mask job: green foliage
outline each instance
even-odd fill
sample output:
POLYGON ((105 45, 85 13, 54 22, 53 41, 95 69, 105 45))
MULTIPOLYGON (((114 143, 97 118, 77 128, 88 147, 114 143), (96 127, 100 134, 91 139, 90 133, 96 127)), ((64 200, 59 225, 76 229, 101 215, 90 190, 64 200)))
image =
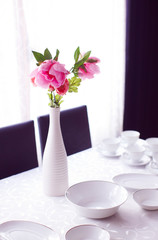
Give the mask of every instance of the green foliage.
POLYGON ((68 92, 78 92, 78 87, 80 86, 81 80, 81 79, 75 76, 70 79, 68 79, 69 83, 69 88, 68 92))
POLYGON ((52 59, 52 56, 49 50, 48 49, 47 47, 44 52, 44 55, 45 59, 50 60, 48 59, 52 59))
POLYGON ((57 48, 56 53, 56 54, 53 60, 58 61, 58 57, 60 52, 59 51, 57 48))
POLYGON ((75 63, 74 68, 78 68, 77 69, 86 62, 89 57, 91 53, 91 51, 89 51, 85 53, 82 59, 75 63))
POLYGON ((38 52, 32 51, 33 54, 35 58, 38 63, 43 62, 45 59, 44 55, 42 55, 42 54, 38 52))
POLYGON ((92 63, 97 63, 99 61, 95 59, 88 59, 87 62, 92 63))
POLYGON ((64 101, 62 100, 63 98, 64 97, 58 94, 56 94, 55 97, 55 102, 57 106, 61 106, 59 105, 64 101))
POLYGON ((80 53, 80 48, 79 47, 75 50, 74 57, 75 63, 78 61, 80 53))
POLYGON ((50 103, 48 105, 51 107, 57 108, 60 107, 60 106, 63 101, 62 98, 63 100, 63 96, 62 96, 58 94, 54 95, 56 94, 52 91, 48 90, 48 94, 50 101, 50 103))
POLYGON ((74 73, 74 76, 77 77, 78 77, 78 69, 80 68, 84 69, 85 73, 86 71, 86 70, 84 66, 84 64, 87 60, 88 62, 88 59, 91 53, 91 51, 86 52, 82 58, 78 61, 80 53, 80 51, 79 46, 76 50, 74 55, 75 63, 72 69, 72 73, 74 73))
POLYGON ((52 56, 49 50, 48 49, 47 47, 44 52, 44 55, 38 52, 34 51, 32 51, 33 54, 37 62, 37 66, 39 66, 43 61, 52 59, 52 56))

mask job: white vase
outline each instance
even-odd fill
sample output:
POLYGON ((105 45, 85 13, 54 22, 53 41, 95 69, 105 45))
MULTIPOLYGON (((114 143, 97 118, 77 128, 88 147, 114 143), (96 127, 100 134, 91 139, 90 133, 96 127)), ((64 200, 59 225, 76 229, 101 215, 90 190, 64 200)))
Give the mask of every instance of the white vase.
POLYGON ((43 185, 44 193, 49 196, 60 196, 64 195, 66 190, 68 187, 68 173, 67 160, 67 156, 62 136, 60 124, 60 108, 51 108, 50 106, 49 123, 49 127, 47 139, 45 148, 43 156, 43 185))

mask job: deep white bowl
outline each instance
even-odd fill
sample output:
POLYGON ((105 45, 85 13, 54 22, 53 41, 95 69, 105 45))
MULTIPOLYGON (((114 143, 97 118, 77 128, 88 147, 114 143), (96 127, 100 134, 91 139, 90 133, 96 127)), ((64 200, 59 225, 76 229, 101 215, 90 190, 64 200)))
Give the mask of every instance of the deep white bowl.
POLYGON ((96 240, 109 240, 110 238, 110 236, 108 232, 104 229, 99 227, 100 226, 92 225, 81 225, 74 227, 67 231, 67 233, 65 235, 65 240, 83 240, 89 240, 87 239, 96 240))
POLYGON ((120 138, 107 138, 105 139, 104 139, 103 143, 104 149, 106 152, 115 153, 116 153, 116 152, 118 149, 120 145, 120 138))
POLYGON ((65 195, 67 199, 72 205, 75 209, 78 214, 89 218, 105 218, 111 216, 116 213, 118 209, 127 199, 128 195, 127 190, 123 187, 115 183, 104 181, 96 180, 92 180, 94 181, 89 181, 81 182, 72 186, 68 188, 65 195))
POLYGON ((158 210, 158 189, 144 189, 136 191, 133 195, 134 200, 144 209, 149 210, 158 210))
POLYGON ((138 131, 132 130, 126 130, 121 133, 121 137, 122 141, 128 144, 128 145, 133 144, 139 139, 140 133, 138 131))

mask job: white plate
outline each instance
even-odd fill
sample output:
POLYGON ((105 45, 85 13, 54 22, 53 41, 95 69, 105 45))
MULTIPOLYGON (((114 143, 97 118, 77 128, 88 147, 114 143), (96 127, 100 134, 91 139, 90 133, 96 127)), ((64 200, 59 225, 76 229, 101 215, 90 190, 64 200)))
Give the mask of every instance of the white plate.
POLYGON ((68 231, 65 235, 65 240, 83 240, 109 240, 110 238, 110 236, 108 232, 104 229, 98 226, 94 225, 79 225, 74 227, 69 230, 68 231))
POLYGON ((55 240, 59 240, 59 238, 58 234, 53 231, 52 229, 40 224, 34 222, 26 221, 20 221, 16 220, 14 221, 10 221, 0 224, 0 235, 2 232, 2 240, 6 235, 6 239, 15 240, 55 240))
POLYGON ((65 195, 67 199, 74 208, 79 215, 90 218, 103 218, 111 216, 116 213, 121 205, 127 200, 128 194, 126 189, 119 185, 112 182, 103 181, 99 180, 94 180, 90 181, 87 181, 78 183, 68 188, 65 195))
POLYGON ((151 161, 150 157, 149 157, 145 155, 137 162, 133 161, 129 156, 127 153, 124 153, 121 158, 122 161, 127 164, 131 166, 142 166, 146 165, 151 161))
POLYGON ((106 157, 110 157, 110 158, 115 157, 119 157, 123 154, 123 150, 124 151, 122 147, 121 147, 115 152, 110 152, 106 151, 102 148, 100 146, 99 151, 101 151, 102 154, 106 157))
POLYGON ((158 188, 158 176, 151 175, 151 174, 128 173, 126 174, 121 174, 114 177, 113 180, 114 182, 119 184, 126 188, 133 190, 146 189, 144 188, 150 189, 154 189, 158 188))
POLYGON ((158 210, 158 190, 150 189, 143 189, 145 190, 140 190, 136 191, 133 195, 133 199, 143 208, 147 210, 158 210))

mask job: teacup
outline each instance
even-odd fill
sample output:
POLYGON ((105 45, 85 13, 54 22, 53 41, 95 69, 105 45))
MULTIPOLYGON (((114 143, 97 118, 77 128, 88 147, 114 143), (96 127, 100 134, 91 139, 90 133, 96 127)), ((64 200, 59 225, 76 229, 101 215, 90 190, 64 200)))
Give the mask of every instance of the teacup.
POLYGON ((104 150, 107 152, 112 153, 116 153, 120 145, 120 138, 106 138, 103 142, 104 146, 104 150))
POLYGON ((156 137, 153 137, 146 139, 146 141, 149 147, 149 150, 153 153, 154 152, 158 152, 158 138, 156 137))
POLYGON ((141 145, 135 144, 127 147, 127 152, 129 155, 130 159, 134 162, 139 162, 142 158, 144 155, 145 151, 145 147, 144 147, 141 145))
POLYGON ((140 137, 140 133, 138 131, 132 130, 126 130, 121 133, 121 138, 122 142, 128 146, 136 143, 136 142, 139 138, 140 137))

